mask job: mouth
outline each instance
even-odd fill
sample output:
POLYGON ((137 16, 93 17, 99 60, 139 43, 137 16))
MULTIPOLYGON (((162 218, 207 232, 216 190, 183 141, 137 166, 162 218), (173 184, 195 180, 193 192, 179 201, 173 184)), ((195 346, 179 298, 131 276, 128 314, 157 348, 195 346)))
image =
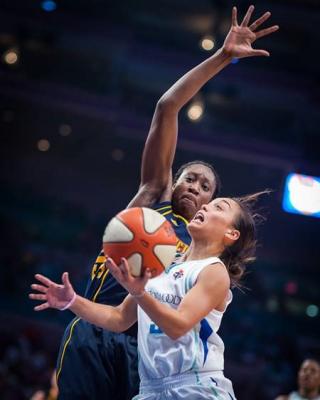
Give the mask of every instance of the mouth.
POLYGON ((181 200, 186 200, 191 203, 195 206, 197 206, 197 202, 195 198, 193 197, 195 196, 189 195, 183 195, 181 198, 181 200))
POLYGON ((300 380, 300 384, 304 386, 309 386, 311 382, 311 379, 307 377, 302 378, 300 380))
POLYGON ((197 212, 193 219, 193 221, 198 223, 200 224, 204 222, 205 218, 204 219, 204 214, 200 211, 198 212, 197 212))

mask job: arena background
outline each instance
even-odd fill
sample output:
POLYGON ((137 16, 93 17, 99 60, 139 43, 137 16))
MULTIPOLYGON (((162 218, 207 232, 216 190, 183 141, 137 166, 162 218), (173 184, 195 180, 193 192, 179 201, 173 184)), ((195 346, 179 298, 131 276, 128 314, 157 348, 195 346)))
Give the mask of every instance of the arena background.
MULTIPOLYGON (((91 265, 100 249, 103 230, 106 223, 116 212, 124 208, 137 189, 141 153, 156 102, 164 91, 182 74, 210 54, 198 45, 205 35, 212 35, 215 43, 214 52, 221 44, 229 26, 232 2, 228 0, 159 0, 155 2, 145 0, 109 2, 101 0, 45 1, 0 0, 0 57, 1 194, 0 201, 1 243, 0 294, 1 298, 0 351, 0 397, 5 400, 28 399, 37 388, 47 384, 64 327, 73 315, 50 310, 39 314, 32 312, 33 304, 27 297, 34 272, 40 272, 58 280, 64 270, 68 270, 78 291, 84 290, 91 265)), ((320 358, 319 289, 319 219, 284 213, 281 205, 284 180, 290 171, 320 176, 319 145, 319 74, 320 6, 317 0, 270 0, 257 2, 255 16, 267 10, 273 11, 272 22, 280 25, 280 32, 259 41, 258 47, 270 50, 271 58, 245 59, 233 64, 205 86, 197 100, 205 105, 202 119, 193 122, 187 117, 188 106, 181 111, 179 142, 175 165, 195 159, 212 162, 222 177, 224 195, 240 195, 271 187, 275 191, 263 203, 268 220, 260 230, 261 245, 258 251, 258 259, 249 269, 244 292, 236 291, 234 301, 225 318, 221 333, 226 345, 226 375, 232 379, 239 400, 268 400, 295 387, 298 364, 307 356, 320 358)), ((242 16, 249 3, 238 0, 239 11, 242 16)))

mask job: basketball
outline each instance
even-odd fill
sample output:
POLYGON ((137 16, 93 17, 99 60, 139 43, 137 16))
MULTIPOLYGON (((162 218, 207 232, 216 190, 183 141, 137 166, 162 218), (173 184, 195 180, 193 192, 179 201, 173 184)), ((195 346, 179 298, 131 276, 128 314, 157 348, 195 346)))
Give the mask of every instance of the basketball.
POLYGON ((146 268, 151 270, 152 277, 159 275, 172 263, 176 253, 176 248, 177 238, 171 225, 160 213, 148 208, 135 207, 121 211, 108 223, 103 236, 103 249, 106 257, 110 257, 119 265, 121 261, 121 257, 125 257, 129 263, 131 274, 136 277, 142 276, 146 268))

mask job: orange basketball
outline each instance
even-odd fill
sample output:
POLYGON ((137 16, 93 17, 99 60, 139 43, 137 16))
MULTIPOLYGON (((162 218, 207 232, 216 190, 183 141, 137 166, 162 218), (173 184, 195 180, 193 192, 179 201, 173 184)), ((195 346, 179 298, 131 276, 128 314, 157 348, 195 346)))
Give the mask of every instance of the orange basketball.
POLYGON ((124 210, 117 214, 108 224, 105 230, 103 238, 103 247, 106 257, 111 257, 117 265, 121 262, 121 257, 125 257, 128 261, 132 275, 137 276, 143 275, 145 269, 149 268, 153 277, 162 273, 172 262, 176 253, 176 248, 177 238, 171 225, 160 213, 148 208, 141 208, 137 207, 124 210))

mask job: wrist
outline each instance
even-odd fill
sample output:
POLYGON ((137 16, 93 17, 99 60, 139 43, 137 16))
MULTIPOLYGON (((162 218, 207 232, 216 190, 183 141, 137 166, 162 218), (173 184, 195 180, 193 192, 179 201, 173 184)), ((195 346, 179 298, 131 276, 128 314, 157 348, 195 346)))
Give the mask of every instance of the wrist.
POLYGON ((142 292, 134 293, 130 293, 130 295, 134 298, 142 298, 146 292, 145 291, 145 290, 140 291, 142 292))
POLYGON ((220 52, 221 57, 227 61, 232 62, 230 61, 234 58, 232 54, 232 51, 228 48, 223 45, 219 50, 220 52))
POLYGON ((74 290, 73 295, 71 299, 64 307, 60 308, 61 311, 63 311, 70 308, 74 303, 76 299, 77 296, 75 291, 74 290))

